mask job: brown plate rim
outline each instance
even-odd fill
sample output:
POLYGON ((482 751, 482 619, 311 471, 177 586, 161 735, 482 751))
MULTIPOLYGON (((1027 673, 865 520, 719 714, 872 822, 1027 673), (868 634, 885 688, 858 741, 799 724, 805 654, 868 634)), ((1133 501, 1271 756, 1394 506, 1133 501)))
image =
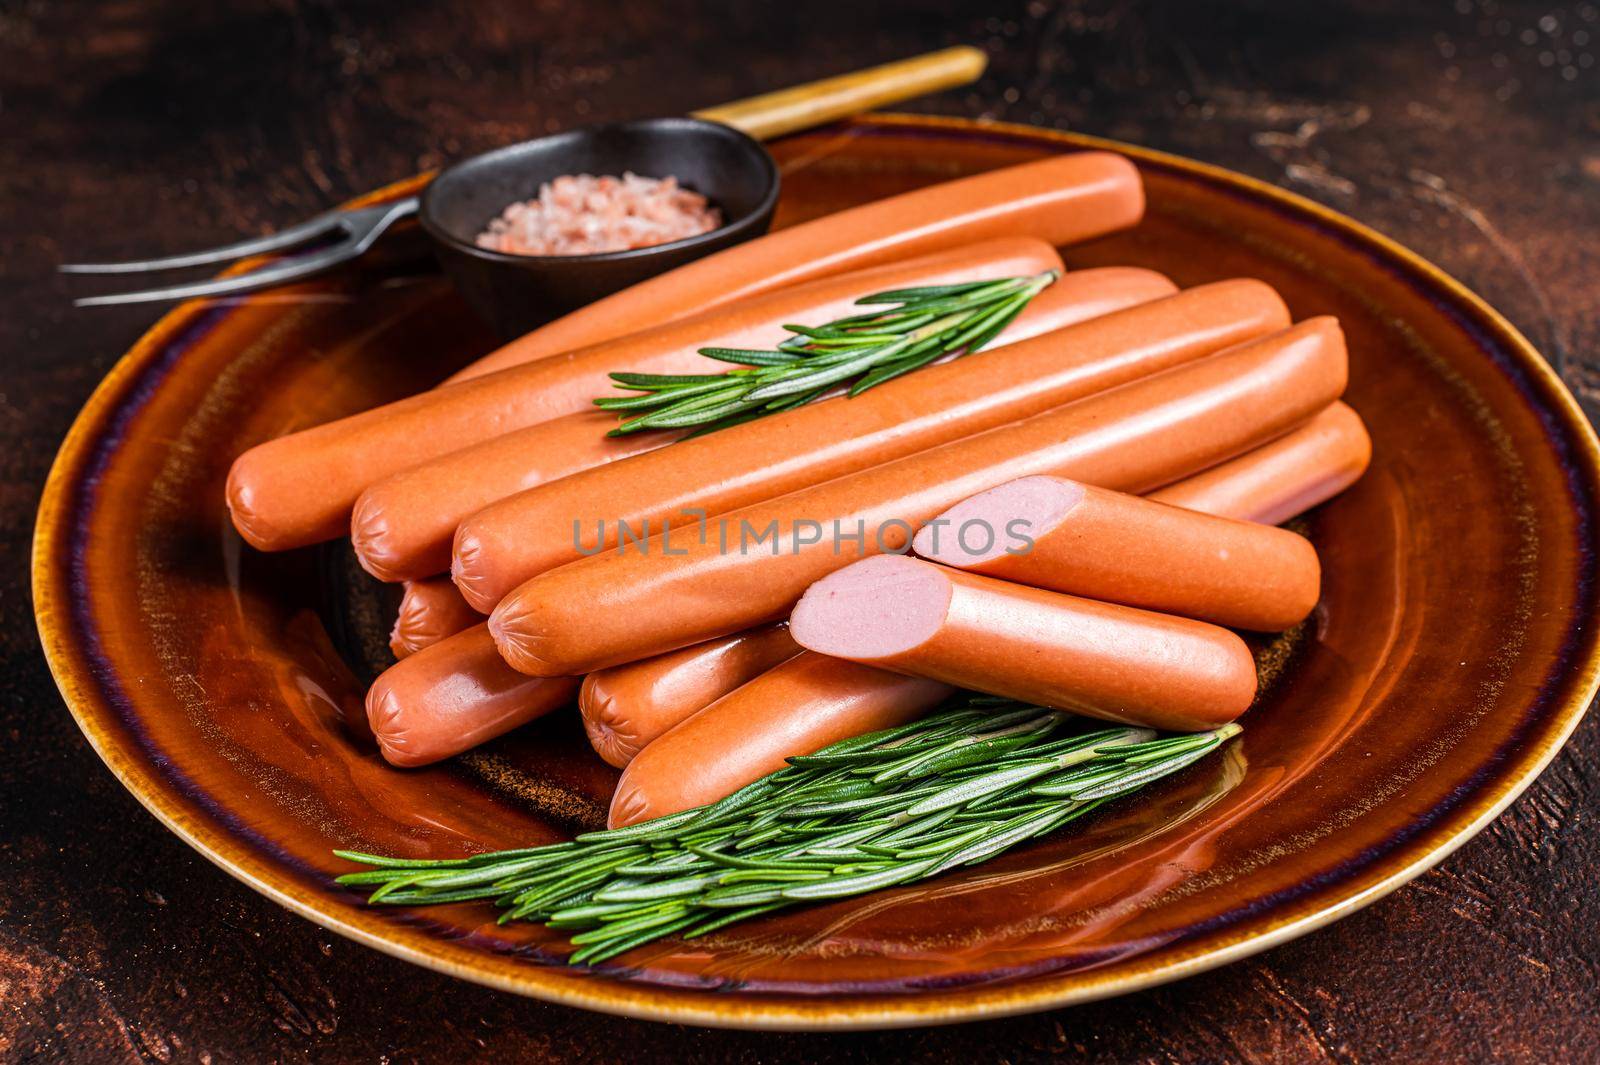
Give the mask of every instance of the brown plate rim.
MULTIPOLYGON (((1579 722, 1600 685, 1600 636, 1593 628, 1574 655, 1560 695, 1529 735, 1473 796, 1360 875, 1283 904, 1276 913, 1242 920, 1203 944, 1150 953, 1107 970, 1034 978, 1009 986, 966 990, 959 996, 837 996, 777 1001, 722 992, 669 991, 610 979, 572 980, 572 973, 484 954, 382 920, 355 900, 342 905, 282 877, 271 863, 207 821, 136 752, 124 751, 113 732, 113 712, 81 657, 71 618, 74 590, 58 555, 85 460, 105 420, 117 411, 130 380, 175 336, 217 305, 193 300, 171 310, 122 357, 96 389, 71 427, 48 474, 36 521, 32 561, 35 612, 42 646, 62 696, 91 746, 122 783, 157 819, 212 862, 250 887, 325 928, 393 956, 463 979, 547 1001, 636 1018, 720 1027, 799 1030, 861 1029, 960 1022, 1044 1010, 1119 995, 1199 973, 1286 942, 1370 904, 1438 863, 1496 818, 1543 771, 1579 722)), ((1116 151, 1138 162, 1184 173, 1270 203, 1299 221, 1323 227, 1439 293, 1503 346, 1542 393, 1537 397, 1555 421, 1548 436, 1566 435, 1575 444, 1572 473, 1591 497, 1600 497, 1600 441, 1566 386, 1525 337, 1480 298, 1426 259, 1341 213, 1254 178, 1171 154, 1095 137, 1010 123, 882 113, 850 122, 853 127, 1116 151)), ((413 193, 427 177, 419 175, 356 199, 352 206, 413 193)))

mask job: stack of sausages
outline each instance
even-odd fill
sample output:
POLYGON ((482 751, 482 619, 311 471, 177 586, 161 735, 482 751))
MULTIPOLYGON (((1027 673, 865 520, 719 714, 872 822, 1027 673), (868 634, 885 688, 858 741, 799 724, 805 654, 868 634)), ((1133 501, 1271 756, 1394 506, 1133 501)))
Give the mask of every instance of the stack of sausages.
POLYGON ((1318 600, 1317 556, 1305 540, 1273 526, 1339 493, 1365 470, 1371 447, 1358 415, 1342 403, 1347 357, 1338 323, 1325 317, 1293 324, 1280 298, 1262 282, 1241 278, 1182 290, 1151 270, 1103 268, 1064 273, 980 355, 941 362, 848 399, 830 398, 702 436, 659 431, 608 438, 616 419, 592 408, 614 372, 722 373, 726 366, 697 353, 703 347, 772 348, 792 321, 816 325, 854 312, 869 292, 1062 271, 1055 246, 1133 226, 1144 210, 1138 172, 1120 156, 1088 151, 967 178, 792 227, 706 258, 577 311, 491 354, 428 393, 260 444, 235 461, 226 490, 235 527, 256 548, 281 551, 350 533, 362 565, 380 580, 406 582, 392 643, 398 661, 368 692, 367 712, 384 757, 401 767, 443 760, 576 700, 597 754, 624 771, 611 820, 622 825, 710 801, 825 744, 913 718, 964 687, 1161 728, 1208 729, 1245 711, 1255 692, 1254 663, 1233 628, 1271 630, 1297 624, 1318 600))

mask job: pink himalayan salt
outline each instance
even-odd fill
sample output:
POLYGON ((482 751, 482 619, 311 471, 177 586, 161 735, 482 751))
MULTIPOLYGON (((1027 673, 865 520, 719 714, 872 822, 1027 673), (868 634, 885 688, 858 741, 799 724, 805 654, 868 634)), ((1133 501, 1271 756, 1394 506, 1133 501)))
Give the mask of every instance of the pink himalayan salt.
POLYGON ((701 234, 721 225, 721 213, 701 195, 680 187, 675 177, 656 179, 625 172, 622 178, 584 174, 563 176, 543 184, 536 199, 510 204, 476 239, 477 246, 505 253, 529 255, 581 255, 652 246, 701 234))

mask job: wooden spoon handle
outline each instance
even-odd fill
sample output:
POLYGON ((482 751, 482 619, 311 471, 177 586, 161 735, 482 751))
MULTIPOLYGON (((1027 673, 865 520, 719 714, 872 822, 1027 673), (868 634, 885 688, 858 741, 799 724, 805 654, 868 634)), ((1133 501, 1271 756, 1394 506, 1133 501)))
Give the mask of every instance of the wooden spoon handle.
POLYGON ((977 79, 986 67, 987 57, 978 48, 958 46, 693 112, 693 116, 738 128, 756 139, 765 140, 941 90, 969 84, 977 79))

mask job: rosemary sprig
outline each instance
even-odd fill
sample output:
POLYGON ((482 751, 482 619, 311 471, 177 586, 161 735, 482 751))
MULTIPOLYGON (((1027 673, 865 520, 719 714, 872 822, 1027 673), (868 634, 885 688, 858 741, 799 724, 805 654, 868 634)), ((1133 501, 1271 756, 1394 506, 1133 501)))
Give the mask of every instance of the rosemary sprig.
POLYGON ((859 305, 898 304, 891 309, 870 311, 814 327, 791 324, 783 327, 792 334, 773 351, 704 347, 699 354, 742 367, 725 373, 669 375, 618 372, 609 376, 621 387, 639 395, 598 398, 593 402, 604 410, 645 413, 626 419, 607 435, 618 436, 646 430, 694 428, 703 433, 807 404, 851 380, 850 397, 956 351, 969 355, 991 342, 1060 273, 1049 271, 1029 276, 877 292, 857 301, 859 305))
POLYGON ((1086 720, 1037 706, 979 697, 911 724, 835 743, 710 805, 619 829, 585 833, 572 842, 444 860, 407 860, 336 850, 341 858, 373 867, 337 878, 342 885, 374 888, 368 901, 402 906, 491 899, 501 910, 500 921, 530 920, 573 933, 570 964, 595 963, 666 936, 696 937, 748 918, 813 901, 848 897, 937 875, 956 866, 975 865, 1199 760, 1241 731, 1235 723, 1198 734, 1161 737, 1146 728, 1088 728, 1086 720))

